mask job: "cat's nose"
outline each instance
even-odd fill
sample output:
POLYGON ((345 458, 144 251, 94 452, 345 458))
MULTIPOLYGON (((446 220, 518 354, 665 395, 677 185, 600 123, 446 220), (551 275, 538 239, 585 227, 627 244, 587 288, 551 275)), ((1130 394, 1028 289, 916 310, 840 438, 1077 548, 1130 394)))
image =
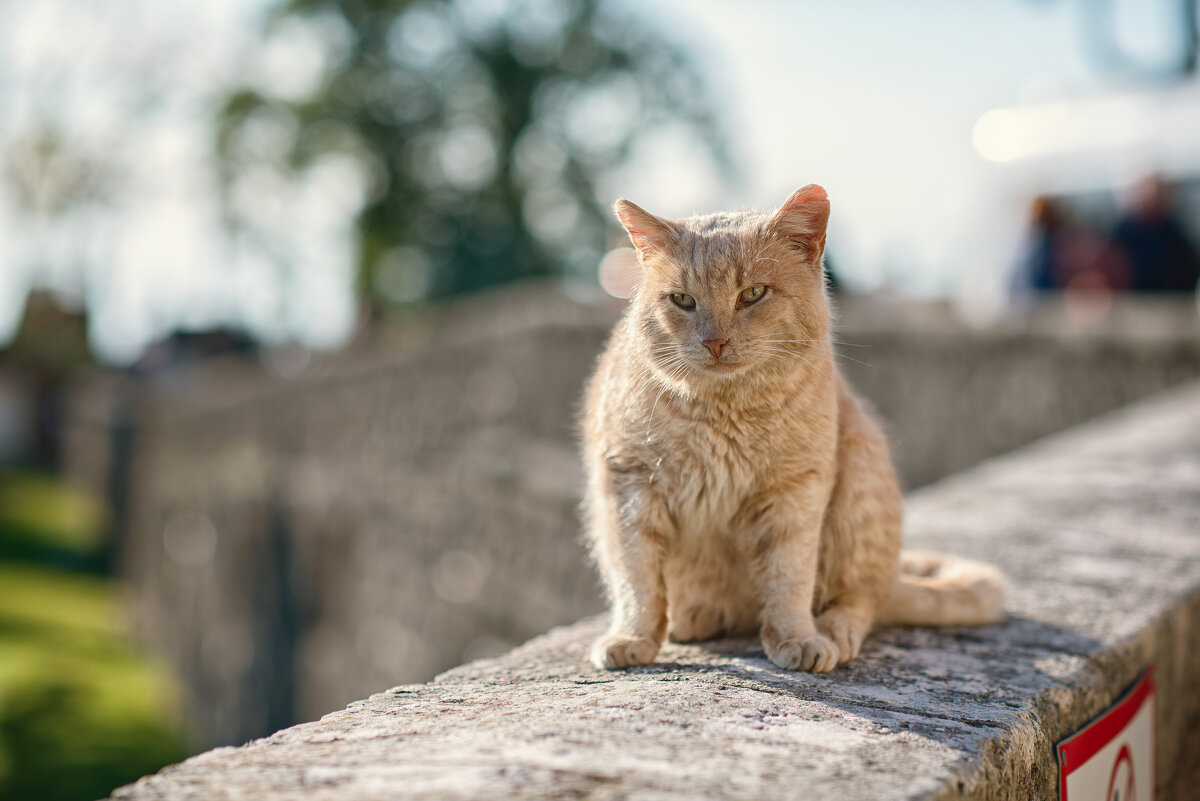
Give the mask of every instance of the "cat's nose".
POLYGON ((704 340, 703 343, 712 354, 714 358, 719 359, 722 351, 723 346, 727 343, 728 339, 726 338, 717 338, 704 340))

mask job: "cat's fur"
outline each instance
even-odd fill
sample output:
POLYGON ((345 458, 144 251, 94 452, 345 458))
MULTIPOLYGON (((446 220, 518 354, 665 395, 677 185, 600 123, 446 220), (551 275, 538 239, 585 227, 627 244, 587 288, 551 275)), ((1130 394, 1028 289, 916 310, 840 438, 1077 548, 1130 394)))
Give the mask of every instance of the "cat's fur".
POLYGON ((856 656, 873 623, 975 624, 1002 618, 1002 582, 999 573, 987 565, 928 554, 900 554, 902 500, 881 428, 844 382, 834 361, 822 265, 829 201, 821 186, 798 189, 776 212, 738 212, 667 221, 621 199, 614 209, 637 249, 643 277, 588 386, 583 424, 588 481, 585 514, 592 551, 607 586, 612 608, 611 631, 593 644, 593 661, 607 669, 650 663, 666 636, 684 642, 759 632, 770 659, 782 667, 823 672, 856 656), (762 285, 763 297, 748 303, 738 293, 762 285), (684 309, 671 299, 675 292, 694 298, 694 308, 684 309))

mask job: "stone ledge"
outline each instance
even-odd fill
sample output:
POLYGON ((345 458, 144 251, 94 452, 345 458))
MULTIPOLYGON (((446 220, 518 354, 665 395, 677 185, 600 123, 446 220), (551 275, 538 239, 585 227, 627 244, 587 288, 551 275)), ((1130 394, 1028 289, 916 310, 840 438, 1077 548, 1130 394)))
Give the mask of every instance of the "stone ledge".
POLYGON ((1024 799, 1057 797, 1053 744, 1105 709, 1151 661, 1158 663, 1158 798, 1189 798, 1200 787, 1200 592, 1200 385, 1191 385, 964 472, 909 498, 909 544, 996 562, 1012 579, 1011 620, 993 627, 948 630, 888 629, 873 634, 860 660, 823 677, 785 672, 770 664, 754 641, 724 641, 697 646, 667 646, 655 665, 623 672, 603 673, 586 664, 587 643, 604 625, 596 618, 553 631, 503 656, 453 669, 430 684, 397 687, 325 717, 244 746, 212 750, 114 793, 118 799, 617 798, 959 798, 1024 799))

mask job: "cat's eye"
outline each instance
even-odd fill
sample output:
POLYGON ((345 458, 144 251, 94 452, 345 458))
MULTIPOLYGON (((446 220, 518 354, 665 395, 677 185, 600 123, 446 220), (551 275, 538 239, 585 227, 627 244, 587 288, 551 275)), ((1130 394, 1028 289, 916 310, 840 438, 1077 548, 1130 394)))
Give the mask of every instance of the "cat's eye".
POLYGON ((766 289, 765 285, 754 285, 743 289, 739 295, 740 301, 744 304, 751 304, 757 302, 765 295, 766 289))
POLYGON ((695 298, 688 294, 684 293, 672 293, 670 297, 673 303, 680 308, 686 310, 693 310, 696 306, 696 302, 695 298))

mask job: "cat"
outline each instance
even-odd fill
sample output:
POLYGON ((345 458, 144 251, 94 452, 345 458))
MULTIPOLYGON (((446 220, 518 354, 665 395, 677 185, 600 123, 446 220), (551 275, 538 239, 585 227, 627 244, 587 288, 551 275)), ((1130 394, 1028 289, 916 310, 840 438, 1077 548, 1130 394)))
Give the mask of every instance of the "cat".
POLYGON ((679 643, 759 633, 769 660, 784 668, 824 673, 856 657, 875 623, 942 625, 980 624, 1002 620, 1004 584, 999 571, 989 565, 935 554, 901 553, 902 498, 881 427, 841 377, 833 356, 823 259, 830 204, 822 186, 801 187, 775 212, 735 212, 679 219, 660 218, 622 198, 613 208, 636 248, 642 279, 587 385, 582 423, 587 479, 584 516, 591 552, 605 582, 611 607, 610 631, 592 644, 592 661, 608 670, 652 663, 666 635, 679 643))

